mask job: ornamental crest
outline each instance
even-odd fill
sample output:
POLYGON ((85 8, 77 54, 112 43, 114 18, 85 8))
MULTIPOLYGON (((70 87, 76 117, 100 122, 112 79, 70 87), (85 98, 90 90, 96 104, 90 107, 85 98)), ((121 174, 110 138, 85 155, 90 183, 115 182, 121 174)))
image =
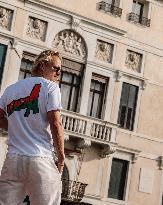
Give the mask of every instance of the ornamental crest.
POLYGON ((98 60, 103 61, 108 63, 112 63, 113 50, 114 46, 113 44, 109 43, 99 40, 97 40, 97 42, 95 56, 98 60))
POLYGON ((69 30, 65 30, 61 32, 55 37, 55 38, 53 42, 53 47, 55 48, 62 53, 63 53, 74 56, 79 58, 84 59, 86 58, 86 48, 85 43, 82 38, 81 36, 74 32, 69 30))
POLYGON ((0 7, 0 26, 5 29, 8 30, 12 29, 11 28, 12 19, 13 15, 13 11, 6 8, 0 7))
POLYGON ((37 40, 45 41, 45 39, 47 28, 47 22, 41 20, 33 17, 29 17, 28 21, 27 30, 26 32, 27 36, 28 36, 32 38, 39 39, 37 40))
POLYGON ((135 71, 140 73, 141 71, 142 55, 142 54, 134 52, 134 51, 127 50, 127 54, 125 64, 128 69, 135 71))

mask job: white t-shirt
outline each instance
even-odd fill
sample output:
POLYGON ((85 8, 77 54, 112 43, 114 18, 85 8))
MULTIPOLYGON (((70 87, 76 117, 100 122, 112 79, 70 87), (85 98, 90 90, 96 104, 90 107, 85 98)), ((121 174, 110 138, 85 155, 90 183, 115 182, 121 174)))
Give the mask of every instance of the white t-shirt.
POLYGON ((47 112, 53 110, 61 110, 61 96, 59 87, 57 83, 47 80, 41 77, 32 77, 19 81, 11 86, 7 87, 0 99, 0 108, 6 112, 8 121, 8 137, 9 135, 8 144, 8 153, 21 154, 19 155, 33 156, 52 157, 52 151, 53 149, 51 133, 48 131, 49 124, 47 118, 47 112))

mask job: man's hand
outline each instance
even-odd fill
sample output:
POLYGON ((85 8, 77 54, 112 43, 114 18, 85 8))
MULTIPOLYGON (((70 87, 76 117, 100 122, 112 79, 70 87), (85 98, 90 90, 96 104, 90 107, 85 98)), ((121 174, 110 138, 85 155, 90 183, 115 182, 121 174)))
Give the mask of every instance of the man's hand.
POLYGON ((58 170, 61 174, 62 173, 64 168, 64 160, 58 160, 57 164, 58 170))
POLYGON ((64 150, 64 133, 61 119, 60 112, 59 110, 55 111, 50 111, 47 113, 48 117, 48 120, 50 124, 50 128, 51 130, 52 136, 54 143, 53 143, 55 147, 57 152, 58 162, 58 169, 60 173, 63 172, 64 164, 64 157, 65 159, 64 150))

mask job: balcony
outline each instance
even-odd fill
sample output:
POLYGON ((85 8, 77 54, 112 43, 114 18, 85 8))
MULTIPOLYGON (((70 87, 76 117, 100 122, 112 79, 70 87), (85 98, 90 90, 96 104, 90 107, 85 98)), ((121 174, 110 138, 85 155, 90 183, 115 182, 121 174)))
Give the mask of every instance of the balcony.
POLYGON ((82 199, 84 195, 86 186, 88 185, 80 182, 69 180, 64 180, 66 179, 62 180, 62 194, 61 196, 62 200, 67 201, 80 202, 82 199))
POLYGON ((117 126, 108 122, 98 119, 72 112, 65 110, 63 110, 62 113, 62 121, 64 128, 65 135, 72 136, 88 140, 90 140, 90 141, 102 144, 106 144, 106 145, 111 143, 115 144, 116 142, 116 130, 117 126))
POLYGON ((102 1, 98 3, 98 10, 105 11, 103 12, 109 13, 115 16, 121 17, 122 13, 122 9, 111 4, 104 2, 106 1, 102 1))
POLYGON ((134 13, 129 13, 128 20, 134 23, 144 25, 142 26, 150 27, 150 19, 146 18, 147 17, 142 17, 134 13))

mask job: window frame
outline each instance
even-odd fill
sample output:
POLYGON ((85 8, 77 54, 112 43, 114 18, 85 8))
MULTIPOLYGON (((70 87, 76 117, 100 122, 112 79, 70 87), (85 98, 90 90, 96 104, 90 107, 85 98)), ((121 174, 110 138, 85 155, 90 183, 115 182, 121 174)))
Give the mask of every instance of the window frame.
MULTIPOLYGON (((65 109, 72 112, 79 112, 81 97, 83 82, 83 77, 85 68, 85 64, 77 61, 75 60, 70 59, 72 58, 62 58, 70 62, 74 62, 75 63, 80 64, 81 68, 79 78, 79 82, 80 80, 79 86, 76 85, 78 84, 74 84, 62 81, 61 79, 62 79, 63 73, 68 73, 72 74, 72 78, 73 82, 74 80, 75 73, 71 72, 72 68, 68 67, 63 64, 61 65, 67 69, 65 70, 61 68, 61 74, 59 84, 60 90, 61 88, 61 86, 62 82, 65 82, 62 84, 67 85, 71 85, 70 90, 68 105, 68 109, 65 109), (70 109, 71 99, 71 95, 73 88, 74 87, 78 87, 78 94, 77 97, 78 99, 75 106, 75 111, 70 110, 69 107, 70 109)), ((78 77, 77 73, 76 76, 78 77)))
POLYGON ((125 180, 124 185, 123 189, 124 187, 123 194, 123 198, 121 199, 109 197, 109 188, 111 187, 108 187, 108 198, 115 200, 121 201, 125 201, 126 189, 126 188, 128 181, 128 177, 129 167, 130 161, 125 159, 121 159, 117 157, 113 157, 112 160, 110 173, 109 184, 110 186, 111 179, 112 169, 113 161, 114 159, 118 161, 126 161, 127 167, 126 166, 125 180))
MULTIPOLYGON (((102 94, 103 92, 102 98, 102 102, 100 106, 101 113, 100 111, 98 118, 97 116, 95 117, 89 114, 88 113, 89 103, 88 101, 87 109, 87 116, 92 117, 99 119, 103 119, 104 115, 104 110, 106 105, 107 91, 109 88, 108 89, 109 85, 109 78, 107 76, 103 76, 99 74, 93 73, 92 72, 90 87, 89 91, 89 95, 90 95, 91 90, 92 91, 96 91, 94 92, 93 93, 93 94, 92 98, 94 99, 94 93, 102 94), (95 77, 97 76, 98 78, 105 79, 106 82, 104 83, 101 82, 101 84, 105 84, 104 85, 103 91, 99 91, 91 88, 91 85, 92 81, 97 81, 93 79, 94 75, 95 77)), ((91 107, 90 107, 92 111, 93 103, 93 100, 91 99, 91 107)), ((88 100, 89 100, 89 98, 88 96, 88 100)), ((91 110, 91 114, 92 112, 91 110)))
POLYGON ((62 79, 63 75, 63 73, 67 73, 72 75, 72 79, 70 83, 65 81, 60 80, 59 85, 60 89, 62 84, 64 85, 68 85, 70 87, 70 91, 68 103, 66 110, 73 111, 71 112, 77 112, 78 108, 79 101, 80 100, 76 101, 75 106, 75 111, 74 110, 70 110, 71 104, 72 99, 71 98, 72 91, 74 87, 78 89, 78 91, 77 98, 79 99, 80 94, 81 82, 82 84, 81 76, 78 78, 80 78, 80 82, 79 85, 75 84, 74 83, 75 74, 72 74, 70 71, 70 73, 65 71, 61 71, 61 75, 60 79, 62 79))
POLYGON ((116 153, 115 151, 114 156, 111 155, 108 159, 108 166, 106 167, 108 171, 107 171, 106 175, 105 180, 103 180, 104 192, 104 196, 103 200, 107 202, 119 204, 126 204, 127 200, 128 202, 129 190, 130 192, 129 188, 131 180, 131 174, 133 163, 133 154, 136 154, 132 152, 134 150, 132 150, 117 148, 116 153), (118 158, 116 159, 124 160, 128 161, 128 168, 126 178, 127 179, 125 184, 124 191, 124 200, 120 200, 112 198, 108 198, 108 194, 110 179, 111 173, 112 159, 114 158, 118 158))
POLYGON ((120 123, 120 125, 121 128, 124 129, 131 131, 133 131, 134 127, 135 119, 137 104, 139 89, 139 87, 129 83, 123 82, 122 85, 122 89, 120 99, 120 101, 118 113, 118 118, 117 122, 119 125, 120 121, 120 120, 122 113, 121 115, 122 105, 122 99, 123 87, 125 83, 128 86, 129 85, 127 97, 128 97, 127 100, 127 104, 126 108, 125 115, 124 125, 122 127, 120 123), (129 105, 130 94, 131 86, 137 87, 136 88, 136 90, 133 108, 131 113, 130 124, 128 129, 127 127, 127 117, 129 108, 128 104, 129 105))

